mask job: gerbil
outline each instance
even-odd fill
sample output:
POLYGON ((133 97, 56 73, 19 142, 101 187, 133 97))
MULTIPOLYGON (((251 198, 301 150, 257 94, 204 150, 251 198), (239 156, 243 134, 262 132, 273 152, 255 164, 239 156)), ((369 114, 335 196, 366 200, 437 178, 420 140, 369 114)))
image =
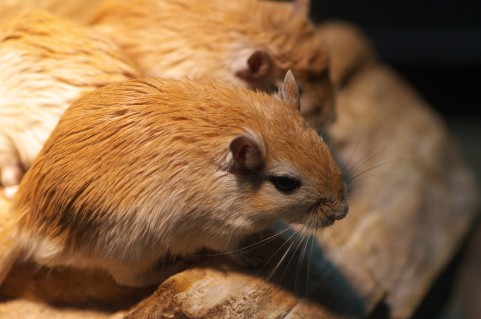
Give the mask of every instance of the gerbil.
POLYGON ((86 92, 110 83, 129 79, 138 75, 132 63, 121 51, 118 46, 85 27, 79 26, 42 11, 20 14, 0 22, 0 103, 0 174, 2 186, 12 187, 18 184, 24 172, 31 164, 56 124, 60 116, 70 103, 86 92))
POLYGON ((82 97, 65 112, 43 149, 22 181, 13 202, 12 214, 18 217, 17 227, 10 227, 13 241, 4 243, 11 252, 0 258, 0 280, 17 258, 28 258, 46 266, 103 267, 120 283, 130 285, 145 285, 159 280, 153 271, 158 260, 165 256, 183 256, 191 254, 203 247, 222 252, 233 250, 245 236, 269 227, 278 219, 316 229, 330 224, 346 215, 347 211, 341 174, 327 146, 306 123, 298 111, 299 99, 294 78, 289 73, 277 96, 207 80, 201 82, 173 80, 137 80, 108 85, 82 97))
POLYGON ((324 127, 333 121, 335 112, 334 106, 333 87, 329 79, 327 50, 308 17, 309 1, 298 0, 293 3, 282 3, 271 1, 247 0, 226 1, 216 0, 111 0, 111 5, 105 4, 92 21, 98 30, 107 34, 123 48, 139 65, 144 76, 168 78, 200 78, 211 77, 246 87, 268 91, 276 90, 281 83, 287 70, 291 69, 298 82, 301 93, 301 112, 309 123, 318 128, 324 127))

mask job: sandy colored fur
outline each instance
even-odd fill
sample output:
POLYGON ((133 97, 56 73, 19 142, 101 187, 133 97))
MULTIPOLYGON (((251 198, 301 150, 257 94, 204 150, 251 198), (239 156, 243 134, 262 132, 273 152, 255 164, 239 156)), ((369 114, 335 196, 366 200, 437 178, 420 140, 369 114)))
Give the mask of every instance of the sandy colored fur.
POLYGON ((34 10, 39 9, 47 11, 59 16, 81 23, 85 23, 89 21, 94 13, 101 4, 103 0, 71 0, 67 1, 63 0, 2 0, 0 3, 0 24, 3 19, 7 19, 13 15, 25 13, 34 10))
POLYGON ((2 85, 0 89, 0 164, 5 177, 8 172, 3 171, 19 165, 24 169, 29 167, 61 115, 70 103, 86 92, 110 83, 129 79, 136 76, 137 72, 129 59, 125 57, 117 46, 87 28, 81 27, 42 11, 35 11, 11 17, 0 24, 0 81, 2 85))
POLYGON ((106 86, 77 101, 67 110, 37 159, 25 176, 14 200, 14 210, 22 216, 19 240, 25 254, 41 264, 107 268, 118 281, 130 283, 153 267, 158 259, 168 254, 185 255, 204 247, 222 251, 233 249, 244 236, 268 227, 279 218, 298 223, 309 223, 309 227, 322 227, 328 218, 342 210, 344 190, 339 171, 327 147, 312 129, 305 123, 296 107, 269 95, 226 85, 220 82, 163 81, 154 79, 133 81, 106 86), (232 158, 229 148, 230 141, 240 135, 251 136, 260 143, 265 155, 262 167, 248 175, 231 172, 232 158), (283 194, 268 181, 267 176, 284 174, 297 175, 302 182, 302 187, 291 194, 283 194))
POLYGON ((16 215, 9 213, 10 209, 11 203, 2 196, 0 194, 0 221, 1 219, 0 235, 0 284, 8 274, 10 269, 20 256, 20 250, 15 248, 16 243, 13 236, 18 225, 18 219, 16 215))
POLYGON ((333 89, 328 77, 328 56, 323 42, 315 33, 315 28, 305 15, 295 10, 291 3, 250 0, 227 1, 215 0, 206 1, 200 0, 112 0, 100 9, 93 21, 99 30, 105 32, 124 48, 133 59, 137 61, 144 75, 167 78, 199 78, 212 77, 244 86, 269 90, 280 84, 286 71, 292 70, 303 93, 302 110, 308 121, 315 126, 324 126, 333 120, 334 114, 333 89), (265 50, 272 58, 272 70, 264 78, 247 81, 238 76, 240 71, 245 68, 249 55, 256 50, 265 50))

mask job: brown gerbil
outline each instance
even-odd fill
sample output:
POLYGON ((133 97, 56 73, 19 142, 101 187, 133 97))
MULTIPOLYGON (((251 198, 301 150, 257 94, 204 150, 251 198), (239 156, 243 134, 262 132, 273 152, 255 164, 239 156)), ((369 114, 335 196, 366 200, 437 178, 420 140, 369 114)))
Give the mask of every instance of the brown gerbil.
POLYGON ((201 82, 173 80, 137 80, 109 85, 88 94, 74 103, 65 113, 41 152, 24 178, 14 199, 12 213, 18 216, 17 226, 11 229, 10 253, 0 258, 0 275, 4 275, 17 258, 28 258, 46 266, 67 265, 75 267, 101 267, 109 271, 117 282, 130 285, 144 285, 158 280, 153 269, 159 259, 167 255, 186 256, 203 247, 219 251, 231 251, 245 236, 269 227, 278 219, 316 229, 330 224, 346 215, 345 189, 340 172, 327 146, 303 119, 298 110, 299 101, 298 90, 294 79, 289 72, 277 96, 207 80, 201 82))
POLYGON ((85 27, 79 26, 42 11, 34 11, 9 17, 0 22, 0 99, 0 174, 2 186, 17 186, 25 170, 29 167, 53 129, 64 110, 76 99, 86 92, 107 84, 136 77, 138 73, 131 62, 115 44, 85 27))
POLYGON ((138 64, 144 76, 168 78, 201 78, 210 77, 252 88, 270 91, 280 85, 287 70, 291 69, 298 82, 301 93, 301 111, 309 123, 318 128, 332 122, 335 114, 334 107, 333 88, 328 75, 328 56, 326 48, 307 15, 309 1, 298 0, 293 3, 283 3, 271 1, 247 0, 226 1, 215 0, 110 0, 110 5, 106 3, 93 20, 97 29, 107 34, 124 49, 138 64))

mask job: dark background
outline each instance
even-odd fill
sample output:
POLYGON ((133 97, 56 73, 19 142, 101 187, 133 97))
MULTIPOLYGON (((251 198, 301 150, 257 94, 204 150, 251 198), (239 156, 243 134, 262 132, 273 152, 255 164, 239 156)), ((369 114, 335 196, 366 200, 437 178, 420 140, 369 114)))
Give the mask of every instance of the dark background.
POLYGON ((324 0, 320 1, 312 0, 311 14, 314 21, 319 22, 333 18, 343 19, 354 23, 361 27, 372 41, 381 58, 394 67, 417 88, 428 101, 446 117, 469 115, 477 115, 480 107, 481 73, 481 1, 452 0, 436 1, 394 1, 324 0))
POLYGON ((349 0, 311 0, 311 17, 317 24, 329 19, 339 19, 351 22, 359 26, 371 40, 381 59, 393 67, 416 88, 421 95, 444 117, 449 128, 461 146, 463 153, 481 181, 481 88, 481 0, 456 0, 393 1, 373 0, 369 1, 349 0))

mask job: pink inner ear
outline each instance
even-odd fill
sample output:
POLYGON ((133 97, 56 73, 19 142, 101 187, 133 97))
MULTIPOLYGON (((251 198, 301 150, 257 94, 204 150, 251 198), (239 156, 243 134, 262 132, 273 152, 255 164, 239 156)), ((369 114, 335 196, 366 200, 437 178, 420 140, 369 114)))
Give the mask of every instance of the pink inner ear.
POLYGON ((235 161, 242 166, 245 166, 245 164, 248 160, 249 156, 249 150, 250 146, 246 144, 244 144, 237 150, 237 154, 235 154, 235 161))
POLYGON ((233 155, 234 162, 235 164, 235 168, 245 171, 245 170, 250 171, 254 170, 260 167, 262 163, 262 156, 260 151, 257 145, 246 136, 241 136, 234 139, 231 143, 230 148, 233 155))
POLYGON ((248 65, 250 70, 251 77, 255 79, 259 79, 259 78, 268 74, 270 69, 270 57, 265 51, 259 50, 256 51, 252 53, 247 62, 248 65))

